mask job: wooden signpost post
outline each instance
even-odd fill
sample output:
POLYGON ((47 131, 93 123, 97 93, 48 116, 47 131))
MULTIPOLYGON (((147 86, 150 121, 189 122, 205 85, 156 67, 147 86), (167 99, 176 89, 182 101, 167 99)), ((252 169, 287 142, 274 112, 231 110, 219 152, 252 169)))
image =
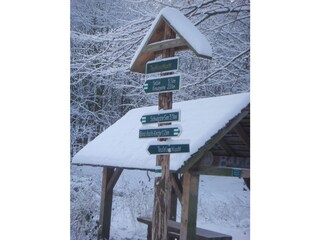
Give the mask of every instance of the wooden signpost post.
MULTIPOLYGON (((157 155, 156 160, 156 165, 161 166, 161 170, 162 174, 160 178, 156 178, 154 188, 155 186, 155 193, 153 213, 152 220, 152 240, 168 240, 167 229, 170 212, 171 193, 172 189, 170 178, 170 155, 157 155)), ((159 110, 163 110, 172 109, 172 92, 166 92, 164 93, 159 93, 158 108, 159 110)), ((164 39, 171 39, 176 37, 175 32, 171 29, 167 23, 165 23, 164 30, 164 39)), ((162 58, 174 57, 174 49, 167 49, 162 52, 162 58)), ((164 138, 159 140, 165 140, 164 138)), ((165 124, 169 125, 170 123, 165 124)))
MULTIPOLYGON (((178 137, 181 133, 181 128, 174 126, 167 126, 176 121, 180 121, 180 111, 172 111, 173 91, 178 91, 181 86, 181 75, 175 73, 179 67, 179 61, 178 57, 174 57, 176 51, 191 50, 198 56, 210 59, 212 58, 211 46, 207 40, 199 31, 182 13, 175 9, 171 8, 164 8, 159 14, 148 33, 144 38, 130 65, 130 70, 136 72, 148 74, 153 74, 160 73, 159 77, 153 77, 146 80, 143 86, 145 93, 150 94, 159 93, 158 108, 159 112, 154 114, 146 114, 141 117, 140 121, 143 125, 148 124, 158 124, 158 128, 141 128, 139 132, 139 138, 158 138, 157 142, 153 143, 146 147, 149 153, 156 155, 156 164, 155 169, 158 175, 161 166, 161 176, 155 178, 155 194, 152 221, 152 230, 148 234, 148 239, 157 240, 168 240, 167 229, 169 217, 174 221, 176 217, 176 211, 177 197, 172 190, 170 176, 170 154, 186 153, 190 151, 189 142, 177 141, 172 140, 166 141, 168 137, 178 137), (163 59, 153 60, 161 54, 163 59)), ((194 239, 195 235, 196 213, 192 221, 188 222, 188 216, 194 214, 188 210, 192 208, 196 202, 193 198, 189 201, 186 197, 182 207, 184 212, 182 220, 189 223, 181 223, 181 240, 194 239)), ((193 192, 186 191, 187 197, 193 196, 193 192)), ((189 187, 188 173, 184 181, 189 187)), ((194 188, 195 191, 197 181, 195 181, 194 188)), ((190 179, 194 179, 191 175, 190 179)))

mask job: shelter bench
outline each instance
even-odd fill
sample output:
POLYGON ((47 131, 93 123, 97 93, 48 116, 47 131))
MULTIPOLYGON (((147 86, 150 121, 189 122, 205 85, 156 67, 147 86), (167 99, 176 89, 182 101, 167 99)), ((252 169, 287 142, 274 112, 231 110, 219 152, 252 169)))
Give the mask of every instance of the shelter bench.
MULTIPOLYGON (((232 240, 232 236, 231 236, 216 232, 200 228, 196 228, 196 240, 232 240)), ((180 233, 180 224, 181 223, 170 220, 168 222, 168 236, 172 239, 179 239, 180 233)), ((148 226, 147 240, 151 240, 152 220, 151 218, 145 217, 138 217, 137 220, 142 223, 147 224, 148 226)))

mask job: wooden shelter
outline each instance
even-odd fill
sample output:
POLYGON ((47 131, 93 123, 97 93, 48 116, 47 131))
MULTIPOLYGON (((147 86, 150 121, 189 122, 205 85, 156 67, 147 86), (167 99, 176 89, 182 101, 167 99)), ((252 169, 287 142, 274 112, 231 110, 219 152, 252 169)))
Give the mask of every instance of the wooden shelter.
MULTIPOLYGON (((241 177, 245 179, 248 186, 250 175, 250 114, 249 93, 240 94, 181 102, 174 105, 184 113, 182 123, 186 128, 182 134, 191 138, 191 149, 190 154, 176 154, 172 160, 172 169, 170 169, 170 180, 172 184, 170 215, 170 220, 176 221, 176 207, 179 201, 182 207, 182 214, 179 239, 195 239, 199 180, 199 175, 211 175, 241 177), (194 129, 189 129, 192 124, 194 129), (202 116, 207 118, 202 120, 202 116)), ((124 169, 154 170, 154 157, 149 155, 146 150, 147 142, 129 134, 137 133, 140 125, 139 121, 143 113, 154 112, 157 106, 131 110, 126 115, 91 142, 74 156, 73 164, 97 166, 103 166, 103 174, 101 199, 100 228, 99 235, 101 239, 108 239, 110 230, 112 203, 113 189, 116 183, 124 169), (121 152, 117 151, 116 147, 120 144, 124 145, 137 139, 133 143, 121 152), (126 155, 131 153, 131 158, 126 155), (126 135, 126 139, 122 138, 126 135)))
MULTIPOLYGON (((182 240, 205 239, 231 240, 231 236, 196 228, 198 197, 199 175, 215 175, 241 177, 249 180, 250 158, 250 122, 249 93, 175 103, 172 100, 172 92, 159 93, 159 106, 134 109, 129 112, 75 155, 72 163, 99 166, 103 166, 103 172, 99 236, 100 239, 109 239, 112 204, 113 189, 116 183, 124 169, 154 170, 156 165, 162 167, 162 176, 155 183, 155 200, 153 213, 153 221, 151 222, 145 218, 139 218, 141 222, 148 223, 148 238, 159 239, 173 239, 178 238, 182 240), (148 155, 147 150, 149 139, 139 139, 137 135, 141 126, 140 120, 142 115, 160 110, 172 109, 174 107, 181 110, 183 131, 180 138, 190 140, 190 152, 186 153, 158 155, 155 164, 153 156, 148 155), (179 200, 182 207, 181 225, 176 222, 177 204, 179 200)), ((164 58, 173 57, 176 51, 186 50, 190 49, 199 57, 211 59, 212 51, 210 44, 204 35, 178 10, 168 7, 161 10, 137 50, 130 64, 130 70, 144 74, 146 63, 160 55, 164 58)))

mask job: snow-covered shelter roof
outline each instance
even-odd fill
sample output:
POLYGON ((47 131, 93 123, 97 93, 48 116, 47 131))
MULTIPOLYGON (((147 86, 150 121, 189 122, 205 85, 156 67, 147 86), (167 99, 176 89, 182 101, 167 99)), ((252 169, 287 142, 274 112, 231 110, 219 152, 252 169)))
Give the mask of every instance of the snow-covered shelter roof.
POLYGON ((212 49, 209 42, 203 34, 193 25, 191 21, 182 14, 179 10, 170 7, 166 7, 162 9, 153 22, 149 30, 142 41, 135 54, 131 62, 130 66, 130 70, 133 71, 143 73, 145 72, 145 66, 146 62, 155 59, 156 55, 156 51, 147 51, 146 47, 152 45, 152 43, 159 42, 163 43, 169 40, 164 40, 164 24, 167 23, 171 28, 178 36, 179 40, 174 43, 173 47, 176 51, 190 49, 198 56, 210 59, 212 58, 212 49))
MULTIPOLYGON (((147 151, 148 146, 152 140, 148 139, 139 139, 139 130, 142 126, 140 120, 143 115, 153 113, 157 111, 158 106, 150 106, 131 110, 115 123, 90 142, 73 157, 73 164, 104 166, 132 169, 155 169, 155 155, 150 155, 147 151)), ((230 95, 173 103, 173 109, 181 109, 181 122, 179 123, 182 127, 182 132, 180 136, 177 140, 190 140, 190 153, 171 154, 170 161, 170 170, 175 171, 181 170, 199 150, 205 146, 208 141, 218 134, 250 104, 250 93, 242 93, 240 94, 230 95)))

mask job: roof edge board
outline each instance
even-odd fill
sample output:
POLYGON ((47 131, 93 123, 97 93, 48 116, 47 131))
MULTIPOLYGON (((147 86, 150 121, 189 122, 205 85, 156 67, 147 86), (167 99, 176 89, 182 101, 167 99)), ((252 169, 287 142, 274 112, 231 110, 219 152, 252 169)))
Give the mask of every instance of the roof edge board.
MULTIPOLYGON (((110 165, 91 164, 87 163, 86 164, 80 163, 71 163, 71 165, 82 167, 81 166, 99 167, 103 167, 116 168, 128 170, 134 170, 149 171, 154 172, 155 170, 156 169, 146 168, 129 167, 122 167, 110 165)), ((172 170, 170 168, 170 173, 174 173, 178 171, 172 170)))

